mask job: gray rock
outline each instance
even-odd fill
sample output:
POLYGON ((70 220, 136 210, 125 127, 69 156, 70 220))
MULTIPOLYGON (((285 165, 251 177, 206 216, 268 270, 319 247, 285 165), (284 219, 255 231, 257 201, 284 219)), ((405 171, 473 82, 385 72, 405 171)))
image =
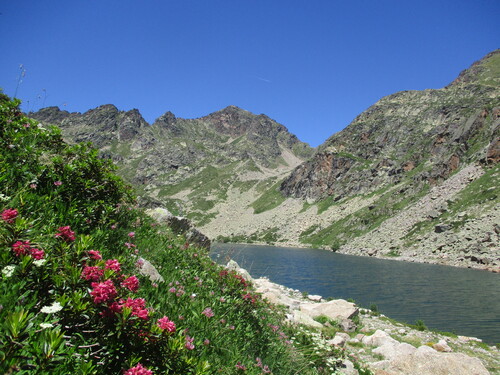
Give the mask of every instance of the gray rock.
POLYGON ((335 320, 339 319, 348 319, 358 314, 358 309, 355 304, 341 299, 320 303, 302 303, 300 306, 300 310, 305 313, 314 318, 322 315, 326 316, 331 319, 335 320))

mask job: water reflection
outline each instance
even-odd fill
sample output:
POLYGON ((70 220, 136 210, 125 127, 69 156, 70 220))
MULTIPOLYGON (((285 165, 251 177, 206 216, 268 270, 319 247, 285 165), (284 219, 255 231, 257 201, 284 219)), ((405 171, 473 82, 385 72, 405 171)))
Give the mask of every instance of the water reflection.
POLYGON ((318 294, 324 297, 353 298, 359 305, 367 307, 374 302, 381 312, 397 320, 413 323, 418 319, 422 319, 429 328, 454 332, 458 334, 478 337, 489 343, 500 343, 500 275, 482 271, 434 265, 411 263, 338 254, 321 250, 286 248, 251 245, 215 244, 212 249, 211 256, 222 264, 228 254, 255 277, 267 276, 274 282, 312 294, 318 294))

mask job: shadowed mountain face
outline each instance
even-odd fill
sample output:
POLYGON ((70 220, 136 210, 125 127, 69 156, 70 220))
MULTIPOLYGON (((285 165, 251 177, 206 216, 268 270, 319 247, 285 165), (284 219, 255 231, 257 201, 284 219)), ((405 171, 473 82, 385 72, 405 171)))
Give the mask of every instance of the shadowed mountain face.
POLYGON ((320 147, 313 158, 295 169, 291 175, 281 186, 282 192, 288 196, 317 199, 332 195, 338 199, 350 195, 370 192, 399 182, 410 177, 417 189, 427 182, 433 185, 444 180, 457 170, 472 162, 495 163, 499 161, 499 140, 500 92, 499 88, 500 50, 496 50, 464 71, 453 83, 443 89, 400 92, 383 98, 357 117, 347 128, 331 137, 320 147))

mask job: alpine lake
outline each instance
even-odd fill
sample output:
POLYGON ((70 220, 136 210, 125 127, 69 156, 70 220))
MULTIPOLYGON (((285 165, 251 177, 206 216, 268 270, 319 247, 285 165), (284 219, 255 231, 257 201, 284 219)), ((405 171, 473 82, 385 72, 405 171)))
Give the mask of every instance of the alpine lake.
POLYGON ((213 260, 221 264, 226 264, 229 259, 233 259, 254 278, 267 277, 273 282, 294 289, 328 298, 353 299, 358 306, 368 308, 375 303, 380 313, 399 321, 412 324, 421 319, 429 329, 450 332, 460 335, 477 337, 489 344, 500 343, 500 275, 485 271, 447 266, 407 262, 339 254, 324 250, 291 248, 242 244, 217 244, 212 245, 210 255, 213 260))

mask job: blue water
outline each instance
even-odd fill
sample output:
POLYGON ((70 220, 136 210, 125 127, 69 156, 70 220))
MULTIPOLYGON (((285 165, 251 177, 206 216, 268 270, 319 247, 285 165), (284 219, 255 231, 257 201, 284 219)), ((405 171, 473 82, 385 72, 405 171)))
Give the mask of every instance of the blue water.
POLYGON ((484 271, 436 265, 423 264, 345 255, 322 250, 289 248, 266 246, 230 244, 213 244, 210 256, 219 263, 226 263, 228 257, 235 260, 242 267, 248 270, 253 277, 267 276, 273 282, 313 294, 318 294, 324 297, 353 298, 359 306, 369 307, 373 303, 377 305, 380 312, 402 322, 413 323, 420 318, 431 329, 452 332, 461 335, 477 337, 490 344, 500 343, 500 275, 484 271))

